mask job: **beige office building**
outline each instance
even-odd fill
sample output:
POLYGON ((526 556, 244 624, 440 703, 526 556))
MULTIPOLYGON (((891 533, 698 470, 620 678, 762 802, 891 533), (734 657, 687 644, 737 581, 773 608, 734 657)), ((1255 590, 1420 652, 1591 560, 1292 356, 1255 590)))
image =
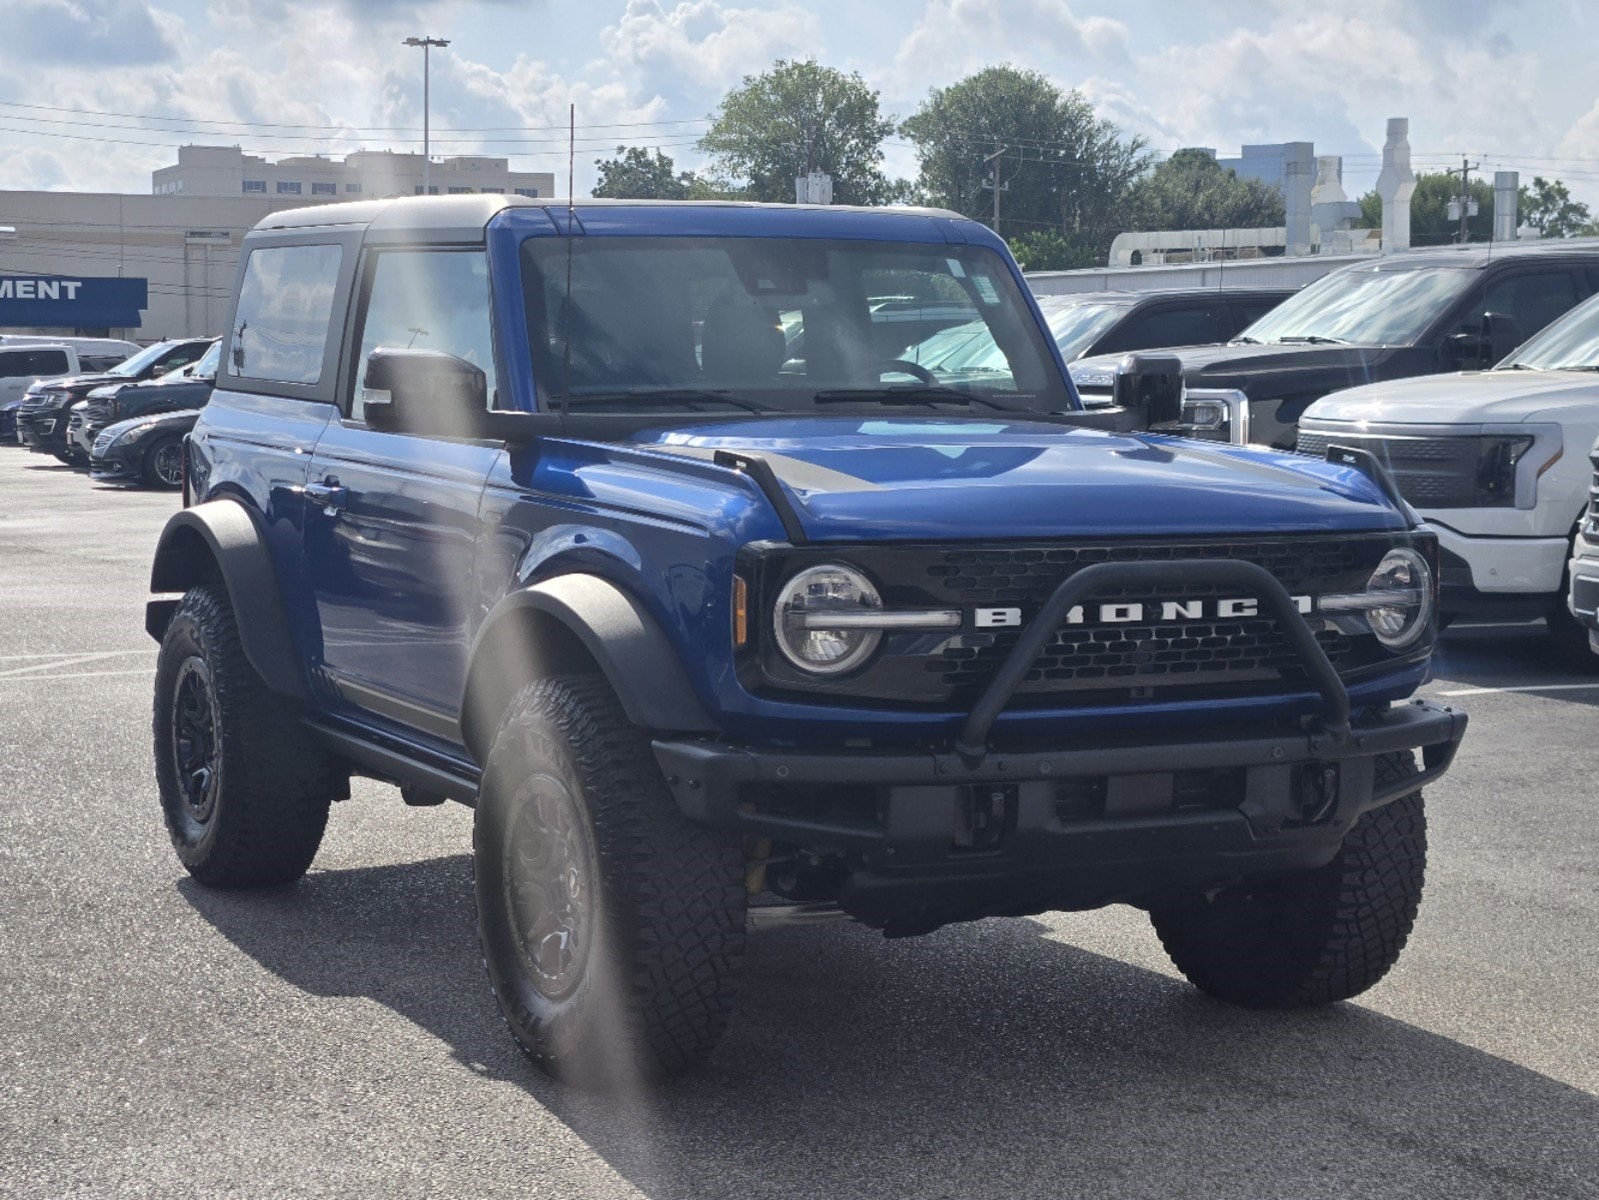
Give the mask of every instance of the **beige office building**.
MULTIPOLYGON (((424 160, 421 154, 368 151, 354 152, 341 159, 319 156, 295 156, 271 162, 262 157, 245 154, 237 147, 181 146, 178 164, 156 170, 152 177, 154 194, 181 197, 238 197, 297 198, 307 201, 422 195, 424 190, 424 160)), ((436 158, 428 166, 426 187, 430 194, 504 193, 546 198, 553 194, 554 177, 552 173, 511 171, 506 158, 479 156, 436 158)))

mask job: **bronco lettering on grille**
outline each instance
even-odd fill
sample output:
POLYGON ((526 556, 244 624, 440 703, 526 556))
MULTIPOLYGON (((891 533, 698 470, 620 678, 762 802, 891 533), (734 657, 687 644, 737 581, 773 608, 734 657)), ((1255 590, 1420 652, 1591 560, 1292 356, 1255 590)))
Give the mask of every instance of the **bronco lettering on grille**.
MULTIPOLYGON (((1188 620, 1245 618, 1259 616, 1259 604, 1255 598, 1238 598, 1179 600, 1154 603, 1123 602, 1105 603, 1092 607, 1078 605, 1069 610, 1064 619, 1066 625, 1089 625, 1091 610, 1094 624, 1129 624, 1156 620, 1166 622, 1188 620)), ((1019 627, 1023 622, 1023 610, 1015 607, 975 608, 972 625, 981 629, 1019 627)), ((1291 597, 1298 611, 1308 615, 1314 611, 1314 597, 1300 595, 1291 597)))

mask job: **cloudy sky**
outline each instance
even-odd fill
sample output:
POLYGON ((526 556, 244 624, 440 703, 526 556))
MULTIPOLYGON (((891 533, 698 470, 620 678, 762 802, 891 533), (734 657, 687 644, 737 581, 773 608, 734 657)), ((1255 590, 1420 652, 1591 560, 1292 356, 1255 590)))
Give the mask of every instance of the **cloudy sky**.
MULTIPOLYGON (((1312 139, 1319 153, 1342 153, 1351 196, 1375 179, 1387 116, 1409 116, 1417 168, 1455 166, 1464 151, 1485 168, 1557 175, 1599 209, 1599 6, 1588 0, 1359 0, 1317 4, 1275 0, 555 0, 0 0, 0 189, 149 191, 149 173, 185 142, 235 144, 270 157, 365 148, 420 148, 421 52, 398 45, 407 34, 452 38, 433 63, 434 151, 508 155, 516 168, 564 172, 567 104, 577 104, 579 194, 592 179, 592 160, 619 142, 660 146, 689 166, 698 161, 692 145, 725 89, 780 57, 807 57, 860 74, 880 92, 886 113, 908 116, 930 89, 989 63, 1007 62, 1040 70, 1161 151, 1202 144, 1235 154, 1243 143, 1312 139)), ((913 174, 911 149, 897 140, 887 146, 892 173, 913 174)))

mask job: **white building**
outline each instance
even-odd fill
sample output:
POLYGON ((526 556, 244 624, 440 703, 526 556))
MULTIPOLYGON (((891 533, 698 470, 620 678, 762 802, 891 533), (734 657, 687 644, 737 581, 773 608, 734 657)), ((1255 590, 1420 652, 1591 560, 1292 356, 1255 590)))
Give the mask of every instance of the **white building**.
MULTIPOLYGON (((297 156, 271 162, 232 146, 181 146, 177 164, 158 169, 152 173, 153 193, 159 196, 296 198, 311 202, 423 194, 423 155, 374 150, 354 152, 341 159, 322 156, 297 156)), ((507 158, 462 156, 438 159, 429 164, 428 189, 431 194, 509 193, 533 197, 552 197, 555 185, 553 173, 510 171, 507 158)))

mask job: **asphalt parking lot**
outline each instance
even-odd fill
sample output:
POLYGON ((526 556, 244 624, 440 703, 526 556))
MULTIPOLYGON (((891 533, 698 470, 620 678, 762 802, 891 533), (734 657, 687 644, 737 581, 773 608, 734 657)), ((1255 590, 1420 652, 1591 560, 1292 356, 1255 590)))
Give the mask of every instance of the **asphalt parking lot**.
POLYGON ((1599 825, 1594 809, 1599 679, 1560 659, 1534 629, 1465 629, 1447 635, 1429 694, 1459 698, 1474 721, 1454 772, 1428 795, 1433 860, 1419 924, 1400 966, 1359 1001, 1301 1015, 1244 1012, 1204 998, 1176 977, 1141 914, 1130 909, 977 924, 897 943, 848 924, 758 931, 735 1024, 705 1071, 657 1093, 605 1100, 558 1090, 524 1062, 503 1030, 476 957, 465 808, 405 809, 393 788, 357 781, 353 801, 335 807, 319 860, 299 886, 268 893, 209 893, 189 883, 166 843, 149 763, 149 694, 156 648, 141 629, 149 557, 174 495, 104 490, 48 458, 0 447, 0 902, 0 1197, 280 1195, 654 1197, 1590 1197, 1599 1194, 1599 825))

